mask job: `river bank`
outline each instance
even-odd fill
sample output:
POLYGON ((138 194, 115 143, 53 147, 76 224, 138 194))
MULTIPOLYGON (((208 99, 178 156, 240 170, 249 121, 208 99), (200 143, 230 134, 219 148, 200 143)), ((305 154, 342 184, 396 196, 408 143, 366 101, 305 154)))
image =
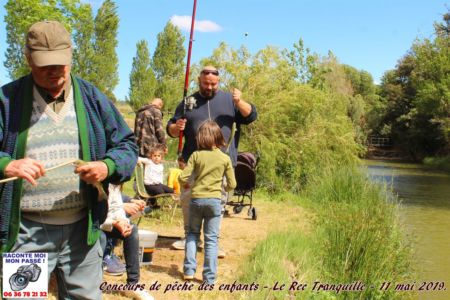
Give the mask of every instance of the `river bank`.
MULTIPOLYGON (((198 255, 200 265, 194 281, 190 284, 182 281, 182 264, 184 252, 171 249, 172 239, 160 238, 157 242, 152 265, 141 267, 141 283, 157 299, 284 299, 288 298, 331 299, 402 299, 414 295, 416 291, 396 290, 398 285, 413 282, 410 248, 404 239, 397 222, 395 206, 389 203, 377 187, 368 183, 364 176, 357 172, 344 169, 310 183, 310 188, 302 196, 285 193, 270 195, 258 190, 254 198, 254 204, 258 211, 258 219, 254 221, 248 218, 245 211, 223 219, 220 244, 227 251, 227 258, 219 260, 217 285, 211 290, 199 290, 201 285, 202 253, 198 255)), ((177 209, 173 220, 168 212, 157 212, 147 217, 140 223, 139 228, 154 231, 165 236, 182 236, 181 210, 177 209)), ((104 275, 103 280, 110 285, 126 283, 126 275, 116 277, 104 275)), ((104 299, 131 299, 120 292, 104 292, 104 299)), ((130 194, 130 186, 127 185, 126 193, 130 194)), ((116 253, 121 254, 118 246, 116 253)), ((50 299, 56 299, 52 293, 50 299)))
POLYGON ((395 162, 404 163, 415 163, 419 164, 421 163, 426 167, 444 171, 450 174, 450 155, 444 156, 419 157, 415 157, 403 151, 398 147, 388 146, 390 147, 382 147, 368 146, 364 155, 364 159, 368 160, 383 161, 395 162))
POLYGON ((423 161, 423 165, 431 167, 438 170, 446 171, 444 172, 450 173, 450 155, 443 157, 426 157, 423 161))
POLYGON ((367 166, 367 173, 372 181, 379 182, 390 187, 393 193, 400 200, 399 213, 400 221, 408 238, 412 241, 414 267, 417 273, 417 284, 428 283, 443 283, 449 291, 429 290, 424 290, 417 294, 417 299, 450 299, 450 290, 448 286, 450 282, 450 258, 448 254, 450 250, 450 244, 448 240, 448 233, 450 229, 450 176, 446 173, 421 164, 392 162, 388 161, 374 161, 364 161, 364 165, 367 166))
MULTIPOLYGON (((170 250, 171 241, 160 240, 157 244, 154 266, 143 267, 142 280, 148 288, 158 280, 161 285, 160 290, 150 291, 159 299, 258 299, 313 298, 317 299, 332 298, 345 299, 402 298, 412 292, 398 292, 383 283, 406 283, 412 280, 410 265, 409 247, 403 238, 396 215, 396 205, 389 202, 383 190, 367 181, 366 177, 354 168, 342 166, 354 164, 352 144, 333 143, 333 151, 318 153, 309 139, 310 146, 299 159, 305 163, 300 166, 295 158, 288 160, 292 165, 282 165, 286 175, 280 182, 269 181, 267 165, 261 164, 258 172, 268 185, 268 189, 274 185, 283 186, 283 181, 303 179, 301 183, 293 181, 292 190, 302 192, 295 195, 281 189, 269 195, 258 189, 254 204, 258 210, 258 221, 247 220, 244 213, 223 220, 223 245, 229 256, 219 262, 219 279, 217 289, 210 291, 198 291, 200 284, 198 274, 192 291, 163 291, 170 285, 185 285, 181 280, 183 252, 170 250), (221 283, 234 289, 233 293, 220 291, 221 283), (312 290, 316 281, 324 286, 319 290, 312 290), (342 151, 337 150, 336 145, 342 145, 342 151)), ((144 228, 168 235, 182 236, 181 216, 179 210, 172 222, 163 214, 148 219, 149 223, 143 223, 144 228)), ((105 294, 105 299, 118 299, 121 294, 105 294)), ((123 282, 125 278, 106 278, 112 282, 123 282)), ((318 143, 316 149, 325 149, 326 145, 318 143)), ((264 152, 266 160, 270 158, 270 152, 264 152)), ((323 137, 314 141, 329 141, 323 137)))

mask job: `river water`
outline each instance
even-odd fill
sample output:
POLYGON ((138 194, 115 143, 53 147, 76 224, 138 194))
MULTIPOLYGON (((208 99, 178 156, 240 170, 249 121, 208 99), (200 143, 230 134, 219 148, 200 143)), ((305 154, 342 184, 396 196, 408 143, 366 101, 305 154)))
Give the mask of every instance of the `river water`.
POLYGON ((400 207, 400 220, 412 242, 415 253, 414 259, 418 270, 418 279, 415 285, 415 290, 424 282, 432 282, 436 284, 440 282, 445 282, 446 291, 417 291, 417 299, 450 299, 450 175, 438 171, 427 169, 423 165, 377 161, 364 161, 370 178, 375 181, 388 183, 401 202, 400 207))

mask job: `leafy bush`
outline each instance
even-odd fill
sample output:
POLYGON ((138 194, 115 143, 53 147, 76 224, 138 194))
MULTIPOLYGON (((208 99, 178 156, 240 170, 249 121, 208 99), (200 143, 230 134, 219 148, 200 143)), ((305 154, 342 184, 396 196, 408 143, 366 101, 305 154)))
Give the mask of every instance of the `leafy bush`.
POLYGON ((258 172, 259 184, 265 187, 270 191, 276 192, 287 189, 297 193, 304 185, 310 176, 320 173, 330 165, 344 165, 356 163, 358 152, 362 150, 361 146, 356 143, 354 129, 351 121, 347 115, 347 107, 348 101, 346 97, 316 90, 307 85, 298 84, 287 90, 280 91, 272 97, 255 98, 255 103, 258 108, 259 118, 251 127, 245 130, 245 138, 242 139, 244 147, 252 149, 261 153, 261 159, 258 172))

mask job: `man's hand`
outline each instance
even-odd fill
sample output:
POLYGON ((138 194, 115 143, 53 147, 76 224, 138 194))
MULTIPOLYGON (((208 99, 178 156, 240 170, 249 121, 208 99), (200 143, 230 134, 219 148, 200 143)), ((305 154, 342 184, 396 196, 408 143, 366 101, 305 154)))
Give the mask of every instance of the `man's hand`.
POLYGON ((185 128, 187 120, 185 119, 178 119, 175 124, 177 128, 179 131, 183 131, 185 128))
POLYGON ((233 88, 232 93, 232 97, 234 105, 239 111, 243 117, 245 117, 249 116, 252 111, 252 106, 248 103, 245 101, 241 99, 241 91, 235 88, 233 88))
POLYGON ((238 104, 241 100, 241 91, 235 88, 233 88, 232 92, 232 96, 234 104, 237 105, 238 105, 238 104))
POLYGON ((87 162, 86 164, 79 166, 75 168, 75 173, 80 175, 80 178, 84 181, 90 184, 93 184, 97 182, 101 182, 107 177, 108 173, 108 168, 106 164, 104 162, 100 161, 95 161, 93 162, 87 162))
POLYGON ((131 199, 130 202, 135 204, 139 205, 139 210, 144 210, 145 206, 146 206, 146 202, 144 200, 136 199, 131 199))
POLYGON ((6 167, 4 171, 5 177, 17 177, 25 179, 30 182, 33 186, 37 185, 36 179, 37 179, 45 175, 45 170, 44 165, 40 162, 36 160, 28 158, 23 158, 25 159, 14 160, 9 163, 6 167))
POLYGON ((182 132, 185 128, 187 120, 185 119, 179 119, 174 123, 170 124, 168 128, 168 133, 169 131, 170 136, 174 137, 178 137, 180 133, 181 130, 182 132))
POLYGON ((124 211, 129 215, 132 216, 136 214, 140 211, 144 209, 145 205, 145 201, 144 203, 144 207, 143 205, 141 209, 141 205, 136 203, 124 203, 123 206, 124 211))
POLYGON ((130 235, 132 231, 132 225, 127 222, 129 221, 125 220, 119 220, 115 222, 114 221, 113 225, 121 234, 124 237, 126 237, 130 235))

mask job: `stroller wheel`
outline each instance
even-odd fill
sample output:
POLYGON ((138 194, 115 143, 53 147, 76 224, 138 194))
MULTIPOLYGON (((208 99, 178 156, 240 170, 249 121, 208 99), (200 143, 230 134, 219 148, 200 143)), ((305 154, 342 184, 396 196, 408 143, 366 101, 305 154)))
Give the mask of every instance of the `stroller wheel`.
POLYGON ((257 212, 255 207, 250 207, 252 208, 249 208, 248 212, 248 216, 253 220, 257 220, 257 212))
POLYGON ((233 211, 235 214, 239 214, 243 209, 243 206, 242 205, 238 205, 233 207, 233 211))

